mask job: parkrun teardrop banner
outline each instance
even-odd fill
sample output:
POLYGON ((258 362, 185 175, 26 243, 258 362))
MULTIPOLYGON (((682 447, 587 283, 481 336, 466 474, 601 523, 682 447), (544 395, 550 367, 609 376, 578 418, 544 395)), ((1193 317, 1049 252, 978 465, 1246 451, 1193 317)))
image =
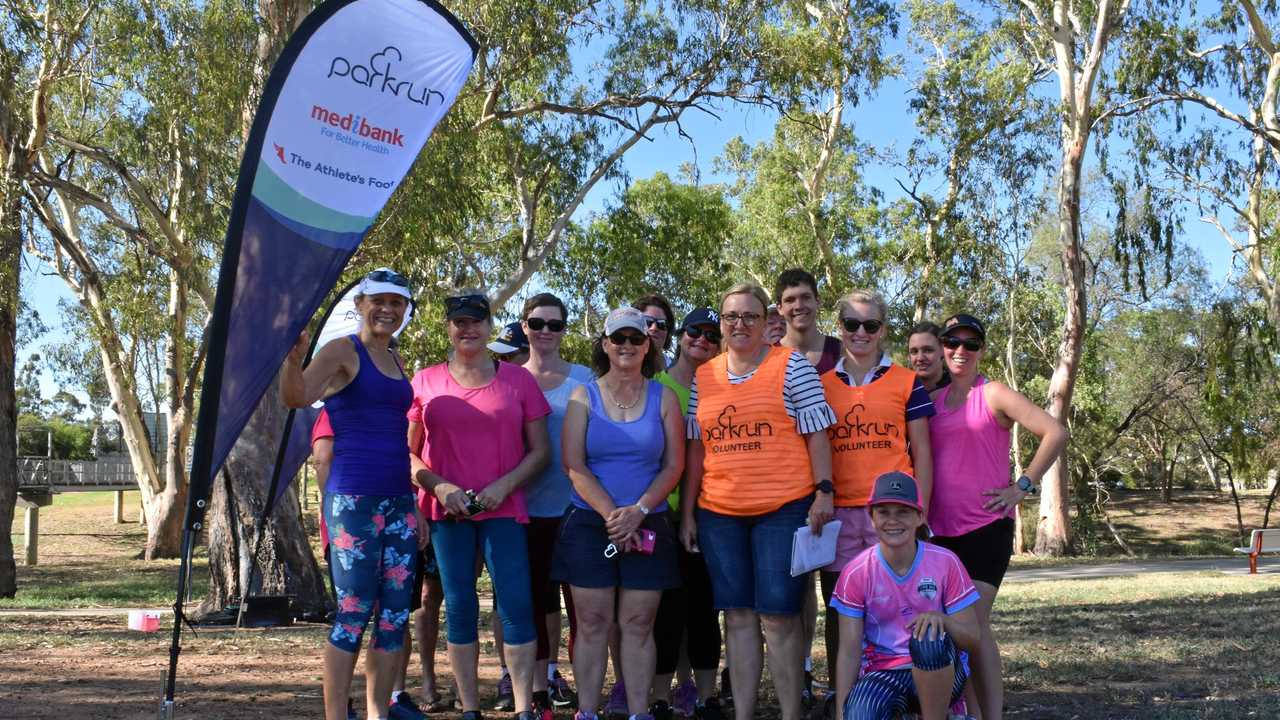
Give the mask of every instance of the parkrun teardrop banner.
POLYGON ((299 334, 326 297, 387 201, 408 173, 433 130, 455 100, 474 62, 477 44, 455 18, 434 0, 332 0, 315 9, 294 32, 270 76, 243 157, 221 268, 193 456, 187 528, 199 530, 211 479, 222 465, 299 334))

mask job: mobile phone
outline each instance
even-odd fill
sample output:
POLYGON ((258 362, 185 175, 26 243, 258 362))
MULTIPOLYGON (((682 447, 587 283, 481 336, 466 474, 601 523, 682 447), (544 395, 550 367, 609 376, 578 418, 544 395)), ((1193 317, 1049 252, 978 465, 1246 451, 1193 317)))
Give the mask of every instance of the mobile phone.
POLYGON ((469 517, 485 511, 487 509, 477 500, 477 494, 472 490, 467 490, 465 493, 468 499, 468 503, 465 509, 469 517))
POLYGON ((638 530, 638 543, 633 549, 634 551, 649 555, 653 554, 656 542, 656 533, 652 530, 642 528, 638 530))

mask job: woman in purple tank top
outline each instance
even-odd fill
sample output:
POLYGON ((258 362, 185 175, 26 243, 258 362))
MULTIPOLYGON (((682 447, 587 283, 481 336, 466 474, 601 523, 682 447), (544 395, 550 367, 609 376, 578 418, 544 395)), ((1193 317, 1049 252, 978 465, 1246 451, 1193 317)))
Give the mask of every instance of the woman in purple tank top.
POLYGON ((972 656, 973 693, 985 720, 1001 720, 1003 696, 999 650, 991 631, 990 616, 996 594, 1012 556, 1014 525, 1012 517, 1015 508, 1034 489, 1065 447, 1069 434, 1060 423, 1021 394, 978 373, 985 346, 985 327, 976 317, 960 313, 944 321, 941 336, 944 357, 952 382, 932 394, 937 414, 929 420, 934 472, 933 494, 929 510, 929 527, 935 534, 931 541, 958 555, 979 591, 980 599, 976 605, 981 632, 979 651, 972 656), (1022 476, 1010 483, 1010 430, 1015 422, 1041 439, 1038 450, 1022 476))
POLYGON ((304 371, 301 364, 309 342, 304 331, 288 356, 281 374, 281 398, 288 407, 301 408, 324 398, 334 434, 333 459, 324 490, 323 510, 331 541, 331 568, 339 605, 324 653, 324 700, 326 720, 345 720, 348 714, 347 700, 361 638, 371 618, 375 626, 366 661, 368 717, 388 717, 392 687, 402 656, 421 535, 409 472, 406 415, 414 394, 390 343, 401 324, 411 296, 406 278, 384 267, 364 277, 354 301, 361 318, 359 333, 325 344, 304 371))

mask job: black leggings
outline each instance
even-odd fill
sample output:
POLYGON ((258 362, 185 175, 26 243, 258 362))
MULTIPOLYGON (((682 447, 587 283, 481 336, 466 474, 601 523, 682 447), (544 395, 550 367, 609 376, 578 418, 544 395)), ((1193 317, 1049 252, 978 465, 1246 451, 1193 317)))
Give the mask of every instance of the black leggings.
POLYGON ((691 667, 696 670, 716 670, 720 661, 721 635, 718 614, 713 605, 710 578, 702 555, 688 553, 681 547, 679 556, 682 586, 663 591, 654 626, 656 653, 655 675, 673 674, 678 666, 682 642, 687 635, 687 649, 691 667))

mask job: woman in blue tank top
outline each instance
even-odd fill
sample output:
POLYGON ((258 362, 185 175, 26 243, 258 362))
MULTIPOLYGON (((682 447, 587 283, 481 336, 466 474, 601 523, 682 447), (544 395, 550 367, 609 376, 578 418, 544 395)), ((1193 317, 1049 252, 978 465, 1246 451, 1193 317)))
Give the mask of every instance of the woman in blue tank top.
POLYGON ((394 331, 399 330, 411 296, 405 277, 385 268, 370 273, 362 281, 355 301, 361 320, 359 333, 330 342, 320 349, 305 370, 300 366, 309 341, 304 331, 286 360, 281 377, 281 397, 288 407, 301 408, 323 399, 334 433, 333 459, 324 493, 323 511, 330 532, 332 573, 339 605, 324 656, 324 697, 326 720, 346 720, 349 689, 361 637, 376 608, 378 615, 366 662, 368 718, 387 718, 391 691, 401 657, 414 582, 421 521, 416 511, 407 450, 407 415, 414 393, 390 344, 394 331))
POLYGON ((669 522, 666 498, 684 470, 683 418, 675 393, 649 378, 662 366, 660 352, 646 334, 645 315, 632 308, 619 308, 607 316, 604 336, 595 340, 592 362, 598 379, 573 389, 562 430, 563 463, 572 483, 571 506, 566 513, 554 557, 554 578, 571 584, 578 629, 573 660, 574 672, 579 688, 579 720, 591 720, 600 700, 610 628, 617 614, 620 632, 621 673, 631 716, 646 714, 656 658, 652 629, 662 590, 678 585, 677 540, 669 522))

